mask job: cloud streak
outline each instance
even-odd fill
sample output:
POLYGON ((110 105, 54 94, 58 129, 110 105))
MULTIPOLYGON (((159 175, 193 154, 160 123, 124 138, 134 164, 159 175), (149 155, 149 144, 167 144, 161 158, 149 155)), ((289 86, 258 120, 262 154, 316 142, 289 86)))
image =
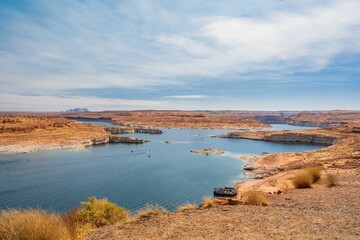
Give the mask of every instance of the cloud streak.
POLYGON ((163 69, 163 74, 176 76, 183 75, 204 75, 217 76, 230 72, 236 72, 241 73, 237 80, 241 80, 241 75, 253 74, 259 71, 277 71, 281 76, 281 72, 312 71, 320 70, 327 66, 331 60, 339 54, 360 52, 360 34, 353 34, 360 30, 360 1, 341 1, 325 7, 316 7, 301 13, 274 12, 262 19, 246 18, 215 17, 197 20, 201 23, 197 34, 191 33, 201 39, 206 39, 205 44, 198 40, 176 35, 167 37, 161 36, 160 41, 189 52, 193 49, 192 53, 196 56, 199 52, 207 58, 183 58, 175 63, 152 63, 144 69, 154 68, 159 71, 163 69))
POLYGON ((204 99, 208 98, 208 96, 200 95, 176 95, 172 96, 166 96, 163 98, 178 99, 204 99))
MULTIPOLYGON (((170 105, 185 108, 188 103, 210 109, 216 106, 210 99, 225 92, 234 92, 233 83, 243 83, 242 89, 250 89, 265 81, 284 86, 295 83, 303 85, 339 84, 348 77, 326 77, 315 74, 326 70, 340 59, 359 56, 360 50, 360 2, 348 0, 297 1, 293 3, 289 1, 257 1, 252 7, 245 1, 228 1, 224 3, 212 0, 206 2, 195 0, 191 2, 180 0, 169 3, 154 0, 130 1, 69 1, 53 2, 30 0, 27 7, 11 6, 0 7, 0 92, 1 96, 19 103, 28 109, 27 101, 36 101, 36 109, 51 108, 50 104, 59 109, 89 102, 97 109, 112 102, 95 96, 78 97, 73 89, 95 90, 106 89, 137 90, 144 93, 143 99, 131 100, 122 97, 111 99, 120 108, 163 108, 170 105), (166 95, 158 89, 171 89, 166 95), (50 97, 47 108, 42 101, 50 97), (151 91, 150 97, 145 97, 145 93, 151 91), (71 91, 72 96, 62 97, 71 91), (203 105, 205 99, 209 105, 203 105)), ((355 58, 350 65, 339 67, 338 72, 344 71, 352 73, 350 81, 356 81, 357 71, 352 69, 360 61, 355 58)), ((1 98, 1 109, 9 109, 1 98)), ((240 99, 237 94, 233 94, 233 98, 240 99)))

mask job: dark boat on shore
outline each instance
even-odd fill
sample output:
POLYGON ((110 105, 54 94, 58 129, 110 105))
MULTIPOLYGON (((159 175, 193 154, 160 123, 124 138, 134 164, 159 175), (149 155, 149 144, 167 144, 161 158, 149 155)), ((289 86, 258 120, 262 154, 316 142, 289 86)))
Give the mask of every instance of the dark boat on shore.
POLYGON ((236 196, 237 194, 237 190, 234 188, 228 187, 224 187, 226 188, 214 188, 214 191, 213 192, 215 196, 232 197, 236 196))

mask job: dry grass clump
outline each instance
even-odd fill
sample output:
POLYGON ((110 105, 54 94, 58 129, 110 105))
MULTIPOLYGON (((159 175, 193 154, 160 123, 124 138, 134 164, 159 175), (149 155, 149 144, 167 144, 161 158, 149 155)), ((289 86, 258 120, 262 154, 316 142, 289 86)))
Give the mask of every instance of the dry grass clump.
POLYGON ((280 190, 284 192, 289 190, 293 188, 293 186, 288 182, 283 182, 281 183, 277 186, 280 190))
POLYGON ((326 174, 326 183, 327 187, 331 187, 336 186, 338 181, 337 177, 333 174, 326 174))
POLYGON ((322 168, 318 167, 308 167, 310 168, 306 168, 304 171, 308 174, 312 176, 314 181, 315 182, 321 178, 321 176, 322 168))
POLYGON ((158 205, 148 205, 143 208, 144 209, 139 210, 135 216, 135 218, 136 220, 149 218, 153 216, 156 216, 162 214, 167 213, 167 210, 164 208, 158 205))
POLYGON ((313 184, 316 181, 321 178, 321 174, 322 170, 320 167, 310 167, 312 168, 307 168, 303 170, 294 176, 292 180, 292 184, 293 184, 295 188, 299 189, 300 188, 310 188, 312 183, 313 184))
POLYGON ((77 218, 77 213, 79 210, 79 208, 76 208, 67 213, 62 215, 62 219, 69 232, 74 239, 77 239, 78 234, 79 236, 80 223, 77 218))
POLYGON ((96 227, 104 226, 105 225, 112 224, 120 222, 125 222, 128 217, 128 213, 124 208, 119 206, 114 203, 110 202, 105 198, 99 200, 94 197, 90 197, 87 202, 81 202, 82 207, 76 212, 76 217, 80 222, 93 224, 96 227))
POLYGON ((80 209, 81 208, 76 208, 62 215, 62 219, 70 234, 73 240, 81 240, 85 239, 86 235, 92 231, 96 230, 95 226, 94 225, 90 223, 86 223, 82 222, 78 219, 77 214, 80 209))
POLYGON ((192 209, 196 209, 197 207, 196 205, 188 203, 184 203, 186 204, 180 205, 177 209, 177 211, 180 212, 192 209))
POLYGON ((43 210, 36 209, 22 210, 13 210, 15 209, 1 212, 0 217, 0 239, 3 240, 70 240, 71 238, 70 233, 59 215, 54 213, 50 213, 43 210))
POLYGON ((311 188, 311 185, 314 181, 314 179, 312 175, 306 172, 300 172, 294 176, 292 180, 292 185, 293 183, 294 187, 298 189, 303 188, 311 188))
POLYGON ((215 201, 211 198, 209 197, 204 197, 203 201, 200 206, 204 208, 210 208, 216 206, 216 205, 215 201))
POLYGON ((262 191, 253 190, 249 190, 249 191, 243 193, 244 203, 247 205, 267 206, 269 205, 269 201, 267 199, 265 195, 262 191))

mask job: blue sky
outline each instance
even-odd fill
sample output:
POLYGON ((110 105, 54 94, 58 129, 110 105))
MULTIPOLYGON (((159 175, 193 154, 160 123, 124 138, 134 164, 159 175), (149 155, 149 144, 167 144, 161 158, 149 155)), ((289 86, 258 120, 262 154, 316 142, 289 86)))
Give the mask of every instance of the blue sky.
POLYGON ((176 0, 172 1, 158 0, 48 1, 0 0, 0 111, 55 111, 78 107, 87 107, 91 110, 118 109, 122 110, 141 109, 179 109, 282 110, 360 109, 360 0, 320 0, 316 1, 264 0, 241 1, 237 0, 176 0))

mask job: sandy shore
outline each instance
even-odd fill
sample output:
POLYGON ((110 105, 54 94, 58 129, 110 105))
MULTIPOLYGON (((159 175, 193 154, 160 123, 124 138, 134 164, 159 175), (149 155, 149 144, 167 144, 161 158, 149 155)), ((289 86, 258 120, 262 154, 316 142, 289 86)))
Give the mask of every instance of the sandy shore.
POLYGON ((189 152, 200 154, 210 155, 211 154, 222 155, 226 152, 225 151, 219 150, 208 148, 204 149, 198 150, 192 150, 189 152))
POLYGON ((317 188, 287 191, 281 194, 268 195, 271 205, 266 207, 242 205, 232 206, 219 206, 208 209, 198 209, 172 213, 153 217, 119 226, 111 226, 103 228, 88 236, 88 240, 109 239, 146 239, 150 240, 163 239, 289 239, 360 239, 360 209, 358 205, 360 198, 360 174, 354 174, 340 177, 339 186, 331 188, 317 188))

